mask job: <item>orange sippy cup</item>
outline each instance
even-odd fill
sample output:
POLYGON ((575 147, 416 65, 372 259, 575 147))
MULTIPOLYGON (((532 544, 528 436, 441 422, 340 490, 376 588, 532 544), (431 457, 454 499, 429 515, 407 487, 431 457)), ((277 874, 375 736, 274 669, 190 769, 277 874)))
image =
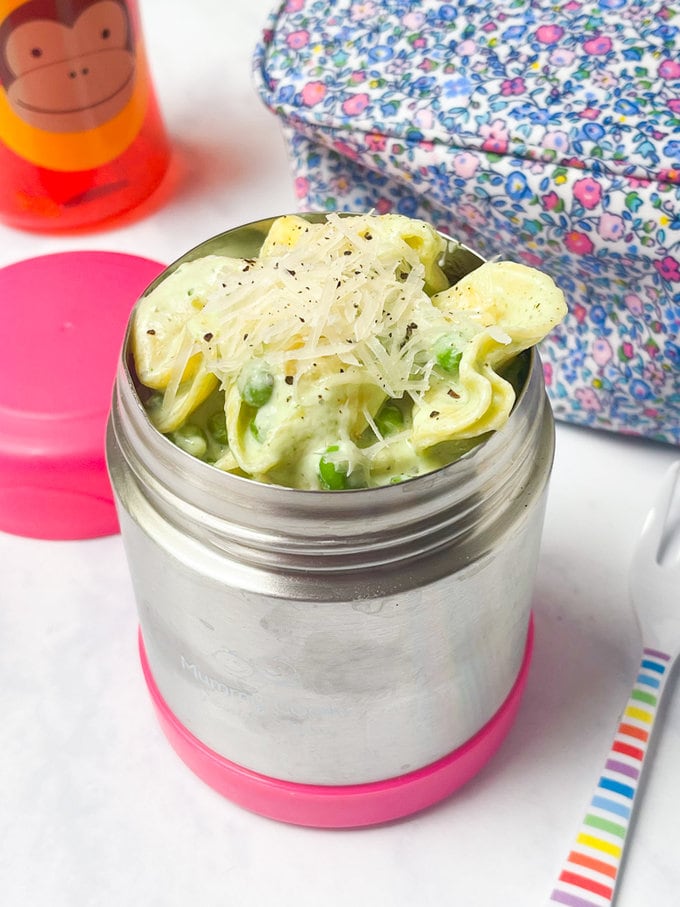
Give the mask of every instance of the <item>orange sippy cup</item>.
POLYGON ((146 61, 136 0, 0 0, 0 219, 18 228, 49 231, 82 227, 102 222, 131 209, 150 195, 161 182, 169 161, 169 147, 146 61))

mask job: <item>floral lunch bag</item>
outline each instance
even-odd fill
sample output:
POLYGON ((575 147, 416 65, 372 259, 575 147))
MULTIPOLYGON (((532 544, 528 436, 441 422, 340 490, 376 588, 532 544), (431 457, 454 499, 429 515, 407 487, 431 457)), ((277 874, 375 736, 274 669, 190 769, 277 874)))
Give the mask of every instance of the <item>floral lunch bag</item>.
POLYGON ((550 272, 568 297, 569 313, 563 324, 540 346, 547 388, 557 419, 680 445, 680 13, 664 0, 513 0, 504 3, 426 0, 288 0, 272 13, 254 58, 256 84, 265 103, 280 117, 291 155, 300 210, 394 211, 425 219, 487 257, 498 255, 519 260, 550 272))

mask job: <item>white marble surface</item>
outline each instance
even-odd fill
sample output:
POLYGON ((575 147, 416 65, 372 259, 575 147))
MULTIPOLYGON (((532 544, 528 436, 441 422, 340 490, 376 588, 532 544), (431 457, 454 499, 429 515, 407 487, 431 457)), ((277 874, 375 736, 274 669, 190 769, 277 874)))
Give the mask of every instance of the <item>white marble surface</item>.
MULTIPOLYGON (((441 907, 541 907, 571 843, 608 748, 637 666, 640 643, 627 596, 627 565, 637 534, 665 469, 679 454, 671 448, 560 426, 535 599, 537 638, 528 686, 516 724, 496 757, 474 781, 446 802, 414 818, 376 829, 337 832, 303 829, 274 823, 235 807, 198 781, 175 756, 155 723, 137 660, 135 608, 119 536, 82 542, 44 542, 0 534, 0 902, 7 907, 114 907, 148 905, 358 907, 441 907)), ((141 0, 146 36, 157 89, 175 147, 173 166, 160 198, 140 217, 98 232, 68 237, 32 235, 0 227, 0 266, 36 254, 80 248, 126 251, 168 261, 210 235, 249 220, 294 209, 294 198, 277 122, 256 97, 250 78, 250 55, 268 7, 267 0, 192 0, 141 0)), ((680 810, 680 699, 676 692, 670 702, 646 789, 618 902, 621 907, 677 904, 680 880, 677 846, 680 810)))

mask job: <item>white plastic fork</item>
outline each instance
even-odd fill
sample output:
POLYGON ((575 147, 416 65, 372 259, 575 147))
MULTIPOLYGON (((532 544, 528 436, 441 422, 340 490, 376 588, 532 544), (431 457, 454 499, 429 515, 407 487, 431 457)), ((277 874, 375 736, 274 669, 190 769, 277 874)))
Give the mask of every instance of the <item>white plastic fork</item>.
POLYGON ((658 496, 645 522, 630 568, 630 594, 642 635, 643 651, 638 673, 590 804, 548 903, 577 907, 609 907, 614 900, 634 809, 657 715, 672 667, 680 651, 680 506, 674 508, 676 494, 680 505, 680 460, 667 471, 658 496))

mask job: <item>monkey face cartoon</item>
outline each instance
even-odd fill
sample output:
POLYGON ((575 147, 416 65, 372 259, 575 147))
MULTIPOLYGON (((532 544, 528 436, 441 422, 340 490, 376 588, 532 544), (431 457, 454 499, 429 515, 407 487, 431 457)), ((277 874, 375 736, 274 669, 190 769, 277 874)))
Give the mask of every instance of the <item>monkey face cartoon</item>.
POLYGON ((124 4, 118 0, 102 0, 72 5, 83 9, 69 23, 50 16, 52 3, 34 0, 21 8, 5 34, 0 50, 3 57, 2 75, 10 105, 20 118, 30 125, 55 133, 77 132, 98 127, 112 118, 124 108, 132 96, 136 60, 132 51, 129 16, 124 4))
POLYGON ((151 93, 150 79, 140 33, 136 3, 132 0, 0 0, 0 141, 12 152, 32 164, 56 171, 82 171, 100 167, 119 156, 136 138, 145 121, 151 93))

